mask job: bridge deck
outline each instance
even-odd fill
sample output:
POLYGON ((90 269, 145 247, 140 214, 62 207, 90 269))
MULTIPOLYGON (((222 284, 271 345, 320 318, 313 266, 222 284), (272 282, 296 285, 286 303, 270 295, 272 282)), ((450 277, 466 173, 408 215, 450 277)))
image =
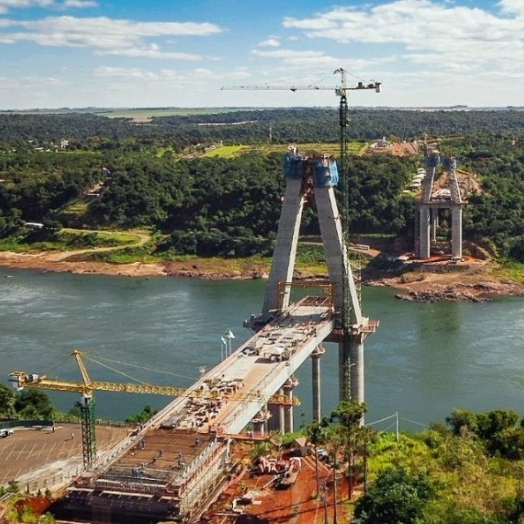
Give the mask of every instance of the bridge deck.
POLYGON ((307 297, 274 319, 214 368, 204 375, 191 387, 187 396, 175 399, 136 433, 121 443, 119 448, 100 458, 90 471, 84 473, 70 490, 73 496, 101 496, 118 491, 127 498, 141 494, 164 498, 168 494, 171 501, 184 499, 183 492, 191 493, 197 476, 204 470, 214 468, 226 451, 214 435, 239 433, 286 383, 297 369, 333 330, 332 310, 322 303, 325 297, 307 297))
POLYGON ((283 315, 275 318, 218 365, 203 376, 190 389, 195 393, 195 397, 177 398, 155 417, 154 425, 198 432, 239 433, 268 401, 286 382, 311 353, 333 331, 333 322, 329 308, 325 306, 315 305, 316 300, 308 297, 297 304, 292 305, 283 315))
MULTIPOLYGON (((328 308, 299 304, 290 308, 285 315, 272 321, 236 351, 224 363, 226 368, 223 372, 226 378, 240 378, 244 384, 237 393, 239 398, 249 393, 249 399, 241 400, 229 400, 213 422, 225 433, 239 433, 267 402, 267 398, 278 392, 303 362, 310 356, 312 352, 333 330, 333 324, 328 308), (260 401, 253 400, 260 394, 260 401)), ((222 367, 218 372, 222 373, 222 367)))

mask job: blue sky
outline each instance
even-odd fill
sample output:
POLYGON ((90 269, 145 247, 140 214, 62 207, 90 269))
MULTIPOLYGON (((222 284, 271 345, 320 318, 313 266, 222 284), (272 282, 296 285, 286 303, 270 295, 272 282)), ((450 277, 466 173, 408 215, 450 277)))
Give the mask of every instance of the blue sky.
POLYGON ((379 81, 384 85, 380 95, 370 91, 351 92, 350 105, 402 107, 465 105, 474 106, 524 105, 524 0, 372 0, 365 2, 347 0, 0 0, 0 109, 79 107, 166 107, 279 106, 337 106, 337 98, 332 90, 306 91, 256 91, 220 90, 221 86, 246 85, 337 85, 341 78, 332 71, 341 67, 348 71, 348 83, 379 81))

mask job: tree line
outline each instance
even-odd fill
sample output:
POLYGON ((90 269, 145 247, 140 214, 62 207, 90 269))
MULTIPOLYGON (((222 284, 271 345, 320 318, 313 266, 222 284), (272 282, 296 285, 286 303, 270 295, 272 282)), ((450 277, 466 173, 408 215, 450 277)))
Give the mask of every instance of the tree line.
MULTIPOLYGON (((383 432, 361 424, 362 417, 366 411, 366 405, 343 400, 330 415, 305 427, 304 431, 313 447, 317 473, 320 448, 328 455, 321 458, 328 461, 333 471, 333 482, 343 482, 347 487, 347 496, 341 496, 341 501, 354 501, 354 524, 361 524, 518 524, 524 519, 524 496, 521 485, 522 463, 524 456, 524 419, 513 410, 496 410, 479 413, 456 409, 442 422, 434 422, 426 429, 413 434, 383 432)), ((317 474, 317 491, 320 497, 323 491, 317 474)))
MULTIPOLYGON (((266 152, 262 146, 231 158, 191 157, 185 154, 190 145, 203 145, 221 140, 247 144, 268 141, 266 125, 274 130, 290 128, 280 136, 290 139, 300 136, 306 142, 338 141, 338 118, 335 110, 299 108, 234 112, 202 115, 154 118, 150 124, 135 124, 125 119, 114 119, 88 114, 47 115, 0 114, 0 237, 26 241, 40 240, 60 227, 112 228, 147 227, 158 234, 150 253, 167 257, 180 254, 239 256, 270 253, 276 232, 285 182, 282 168, 283 154, 266 152), (27 228, 24 223, 37 221, 51 226, 48 231, 36 232, 27 228), (61 138, 70 141, 64 150, 58 146, 61 138)), ((443 153, 457 157, 459 167, 474 174, 482 190, 471 196, 464 212, 464 238, 489 246, 502 259, 524 261, 524 182, 523 171, 524 147, 522 127, 524 111, 432 111, 352 110, 350 131, 358 140, 385 135, 394 140, 400 136, 413 135, 420 141, 429 134, 443 134, 433 142, 443 153)), ((383 233, 411 240, 415 228, 416 210, 414 195, 405 191, 416 169, 424 164, 423 156, 351 155, 349 161, 350 207, 347 212, 350 231, 354 233, 383 233)), ((312 209, 307 209, 304 216, 302 233, 318 235, 318 224, 312 209)))
MULTIPOLYGON (((27 141, 32 140, 34 145, 49 145, 63 139, 70 140, 70 148, 99 149, 116 149, 123 146, 138 149, 168 142, 179 150, 191 145, 219 140, 229 143, 257 144, 270 142, 270 126, 272 142, 284 144, 295 142, 339 142, 339 121, 338 108, 280 108, 276 109, 256 109, 232 111, 182 116, 156 116, 148 123, 135 123, 125 118, 109 118, 92 114, 75 113, 61 114, 32 114, 0 113, 0 144, 30 149, 27 141)), ((432 111, 350 108, 348 132, 349 138, 357 140, 370 140, 382 137, 395 137, 402 140, 422 139, 442 136, 464 136, 506 133, 521 135, 524 127, 524 111, 512 110, 438 110, 432 111)))

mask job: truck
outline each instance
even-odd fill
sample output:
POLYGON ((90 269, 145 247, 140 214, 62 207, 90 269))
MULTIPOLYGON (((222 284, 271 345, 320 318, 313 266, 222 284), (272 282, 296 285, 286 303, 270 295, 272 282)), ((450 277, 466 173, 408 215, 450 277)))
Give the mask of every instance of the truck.
POLYGON ((11 429, 0 429, 0 438, 5 438, 11 435, 13 435, 14 431, 11 429))
POLYGON ((278 489, 285 489, 289 488, 295 484, 299 472, 298 470, 294 471, 291 469, 280 475, 276 481, 275 486, 278 489))

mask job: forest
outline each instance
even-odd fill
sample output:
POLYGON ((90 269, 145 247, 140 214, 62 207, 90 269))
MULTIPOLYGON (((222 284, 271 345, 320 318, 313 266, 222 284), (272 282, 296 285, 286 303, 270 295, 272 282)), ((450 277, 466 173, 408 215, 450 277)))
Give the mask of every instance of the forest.
MULTIPOLYGON (((107 229, 148 228, 155 239, 147 246, 148 254, 165 259, 182 255, 241 257, 270 254, 277 227, 284 185, 283 157, 289 143, 319 149, 329 145, 336 152, 339 138, 338 111, 332 108, 297 108, 246 110, 154 118, 147 122, 135 123, 130 120, 79 113, 57 114, 0 113, 0 245, 28 244, 56 239, 62 228, 107 229), (211 156, 205 152, 216 145, 243 146, 236 155, 211 156), (39 231, 27 226, 27 222, 44 224, 39 231)), ((459 168, 473 174, 481 190, 471 195, 464 213, 464 238, 483 246, 502 262, 524 262, 524 229, 522 217, 524 203, 523 142, 524 112, 513 110, 481 111, 408 111, 380 109, 354 109, 350 111, 349 138, 362 144, 384 137, 391 143, 426 140, 436 145, 443 154, 456 156, 459 168)), ((423 155, 402 156, 359 154, 350 155, 348 174, 351 194, 348 222, 351 233, 385 235, 412 243, 416 213, 415 193, 406 190, 416 169, 424 165, 423 155)), ((313 209, 306 209, 301 232, 310 236, 319 233, 313 209)))

